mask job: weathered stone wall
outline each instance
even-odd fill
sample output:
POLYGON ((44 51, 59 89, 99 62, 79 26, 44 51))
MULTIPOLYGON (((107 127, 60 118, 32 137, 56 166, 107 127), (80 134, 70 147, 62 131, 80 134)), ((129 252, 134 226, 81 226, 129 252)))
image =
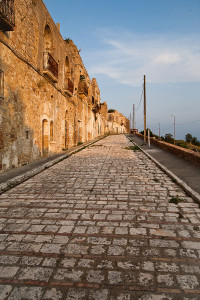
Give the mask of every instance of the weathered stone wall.
POLYGON ((105 102, 103 103, 101 103, 100 106, 101 122, 101 132, 102 130, 101 134, 103 134, 103 135, 108 133, 108 110, 107 103, 105 102))
POLYGON ((112 110, 109 112, 108 110, 108 132, 113 133, 128 133, 129 131, 129 121, 120 113, 116 110, 112 110))
POLYGON ((95 138, 100 135, 105 133, 105 117, 100 116, 100 91, 95 78, 91 80, 85 68, 77 48, 71 40, 64 41, 59 31, 59 27, 53 21, 42 0, 15 0, 15 26, 14 31, 6 32, 0 30, 0 69, 4 75, 4 84, 3 89, 4 97, 0 99, 0 173, 14 167, 29 163, 43 156, 47 156, 95 138))

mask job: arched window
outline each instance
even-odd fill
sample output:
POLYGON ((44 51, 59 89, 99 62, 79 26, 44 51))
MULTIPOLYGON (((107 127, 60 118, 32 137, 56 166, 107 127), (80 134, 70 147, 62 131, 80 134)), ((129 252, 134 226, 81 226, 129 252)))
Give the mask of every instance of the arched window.
POLYGON ((54 57, 53 52, 54 49, 53 44, 53 38, 51 30, 48 24, 45 26, 44 35, 44 56, 43 69, 44 75, 50 78, 53 82, 57 82, 58 78, 58 64, 54 57))
POLYGON ((73 73, 71 69, 68 57, 66 55, 64 70, 64 89, 65 93, 67 93, 70 97, 73 96, 74 89, 73 76, 72 78, 73 73))
POLYGON ((48 26, 50 25, 46 25, 45 27, 44 34, 44 44, 45 52, 52 52, 53 50, 53 39, 50 27, 48 26))
POLYGON ((69 61, 68 57, 66 57, 65 62, 65 78, 69 78, 71 74, 70 71, 69 61))

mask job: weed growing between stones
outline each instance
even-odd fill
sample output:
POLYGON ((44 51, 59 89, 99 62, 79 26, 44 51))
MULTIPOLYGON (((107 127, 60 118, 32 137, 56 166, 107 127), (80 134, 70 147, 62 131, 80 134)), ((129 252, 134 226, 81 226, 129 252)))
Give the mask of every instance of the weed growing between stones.
POLYGON ((136 145, 134 146, 129 146, 124 148, 124 149, 129 150, 133 150, 135 152, 136 151, 140 151, 140 148, 136 145))
POLYGON ((95 144, 89 147, 103 147, 103 145, 102 144, 96 145, 95 144))
POLYGON ((173 203, 177 205, 178 205, 178 203, 186 201, 184 199, 176 197, 172 197, 169 201, 169 203, 173 203))

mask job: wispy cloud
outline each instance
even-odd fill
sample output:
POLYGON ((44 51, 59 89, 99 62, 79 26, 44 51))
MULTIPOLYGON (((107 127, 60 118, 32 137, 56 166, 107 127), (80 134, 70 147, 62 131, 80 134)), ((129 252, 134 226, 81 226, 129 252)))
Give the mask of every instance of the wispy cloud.
POLYGON ((109 29, 98 32, 98 38, 100 42, 98 50, 91 52, 87 56, 88 68, 90 73, 95 76, 104 75, 116 81, 124 84, 133 85, 141 84, 141 79, 144 74, 148 76, 148 81, 153 83, 200 82, 200 41, 195 36, 185 37, 170 36, 148 35, 149 36, 135 34, 128 32, 115 32, 109 29))

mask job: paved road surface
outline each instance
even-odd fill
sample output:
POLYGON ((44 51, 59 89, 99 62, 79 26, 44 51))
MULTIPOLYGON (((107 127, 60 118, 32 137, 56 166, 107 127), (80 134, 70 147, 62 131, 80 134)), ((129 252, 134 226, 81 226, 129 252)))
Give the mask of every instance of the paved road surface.
POLYGON ((129 137, 143 149, 153 157, 159 162, 166 167, 186 183, 195 191, 200 194, 200 168, 180 158, 175 155, 164 150, 152 144, 150 149, 149 150, 148 145, 144 145, 144 140, 134 135, 133 135, 129 137))
POLYGON ((60 299, 129 300, 138 299, 142 300, 157 299, 200 299, 200 209, 191 199, 141 152, 134 152, 124 148, 132 144, 123 135, 109 137, 57 164, 5 193, 0 196, 1 229, 0 234, 0 299, 18 300, 26 299, 30 300, 49 299, 56 300, 60 299), (173 195, 184 200, 176 204, 170 202, 173 195))

